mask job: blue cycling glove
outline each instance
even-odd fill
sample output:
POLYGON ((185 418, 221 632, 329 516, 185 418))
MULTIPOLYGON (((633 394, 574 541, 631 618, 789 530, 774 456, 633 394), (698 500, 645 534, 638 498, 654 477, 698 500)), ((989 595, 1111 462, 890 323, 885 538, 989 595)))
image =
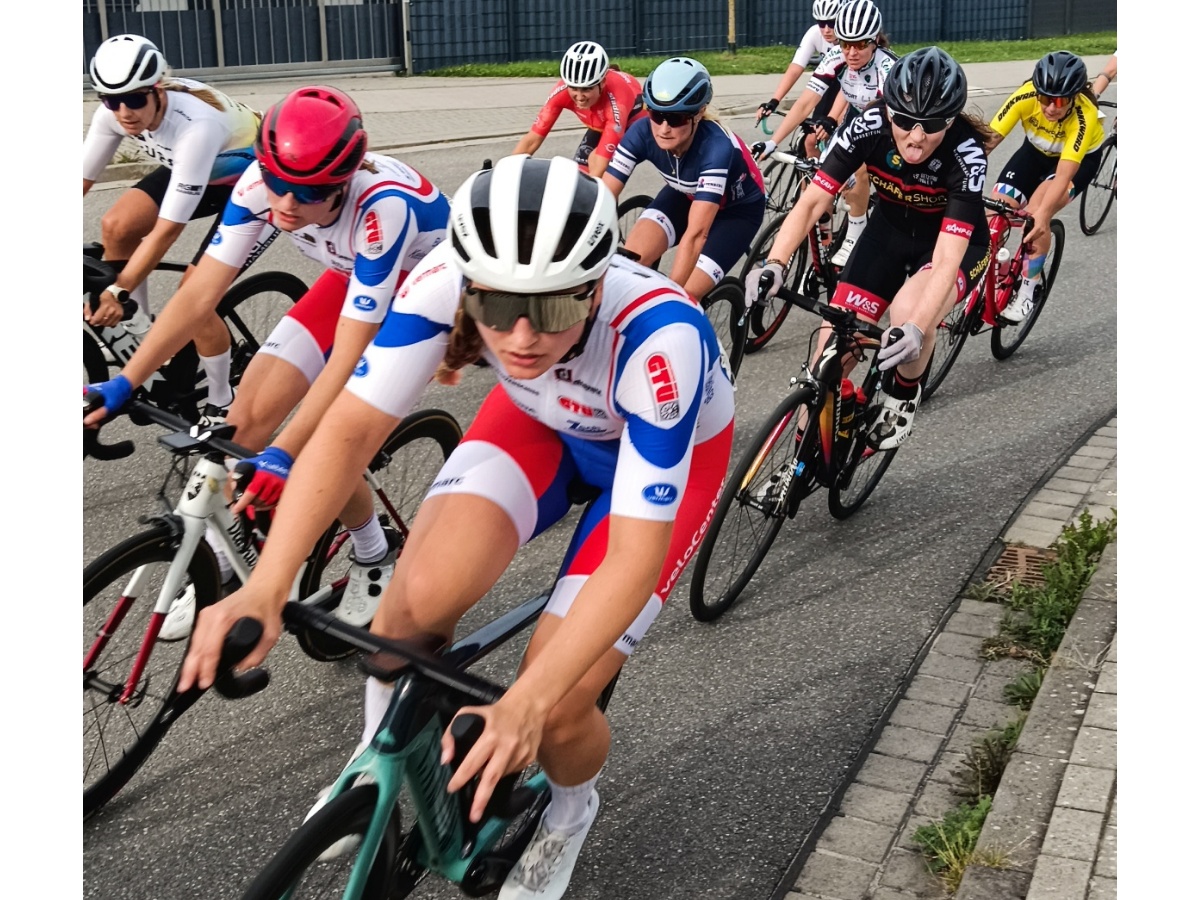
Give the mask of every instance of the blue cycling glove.
MULTIPOLYGON (((90 392, 99 393, 103 398, 103 407, 107 410, 108 417, 114 415, 128 402, 132 395, 133 387, 129 380, 122 374, 118 374, 114 379, 98 383, 87 385, 84 391, 84 396, 90 392)), ((85 406, 85 413, 88 411, 85 406)))
POLYGON ((279 500, 294 461, 286 451, 274 446, 270 446, 256 456, 248 458, 238 463, 234 470, 234 478, 239 494, 250 494, 256 506, 265 508, 274 506, 279 500))

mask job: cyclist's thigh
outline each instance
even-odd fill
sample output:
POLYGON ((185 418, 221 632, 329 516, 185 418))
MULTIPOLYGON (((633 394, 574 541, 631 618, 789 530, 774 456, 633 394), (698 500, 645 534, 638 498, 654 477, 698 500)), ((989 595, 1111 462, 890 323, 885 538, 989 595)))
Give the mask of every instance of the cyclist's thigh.
POLYGON ((673 188, 664 186, 654 198, 651 203, 642 213, 639 220, 650 220, 655 222, 667 236, 668 247, 674 247, 686 231, 691 202, 687 195, 673 188))
POLYGON ((137 244, 155 225, 170 176, 170 170, 160 166, 142 179, 129 190, 123 192, 103 216, 101 222, 102 237, 106 244, 120 243, 128 246, 106 248, 119 251, 122 256, 132 253, 137 244))
POLYGON ((596 150, 601 134, 600 130, 592 129, 587 129, 584 136, 576 150, 574 162, 582 166, 588 166, 590 154, 596 150))
POLYGON ((165 166, 159 166, 146 175, 133 185, 133 189, 141 192, 149 197, 156 207, 160 207, 166 195, 171 176, 171 170, 165 166))
POLYGON ((1002 167, 993 188, 993 195, 1014 199, 1019 207, 1024 207, 1040 183, 1053 175, 1058 159, 1041 153, 1027 139, 1002 167))
POLYGON ((878 323, 886 311, 892 299, 904 283, 909 271, 914 271, 924 251, 892 226, 880 214, 870 217, 840 277, 838 285, 830 302, 831 306, 852 310, 862 318, 878 323))
POLYGON ((284 420, 303 398, 310 387, 310 380, 294 363, 278 356, 265 355, 259 352, 252 357, 240 382, 226 420, 236 427, 235 441, 251 449, 261 450, 284 420))
POLYGON ((1102 154, 1099 147, 1084 156, 1075 175, 1072 179, 1072 186, 1069 193, 1069 199, 1074 199, 1082 189, 1096 177, 1101 163, 1102 154))
POLYGON ((766 207, 765 196, 754 200, 725 207, 718 212, 710 227, 709 233, 695 268, 712 278, 713 285, 722 279, 748 251, 762 223, 766 207))
POLYGON ((275 327, 255 356, 279 357, 295 366, 311 384, 323 368, 332 348, 348 282, 347 276, 328 269, 294 305, 275 327))
MULTIPOLYGON (((973 236, 965 252, 951 290, 954 302, 961 300, 969 293, 986 270, 991 254, 987 231, 973 236)), ((932 249, 919 262, 915 272, 897 292, 891 305, 893 322, 906 321, 918 309, 923 302, 926 281, 932 268, 932 249)))
MULTIPOLYGON (((711 520, 728 466, 733 434, 731 421, 723 430, 694 447, 688 478, 676 516, 666 559, 659 576, 656 589, 634 621, 613 646, 625 655, 631 654, 656 618, 666 599, 699 546, 711 520)), ((549 616, 564 617, 587 579, 604 559, 607 548, 611 495, 611 482, 598 499, 587 508, 574 534, 546 611, 549 616)))

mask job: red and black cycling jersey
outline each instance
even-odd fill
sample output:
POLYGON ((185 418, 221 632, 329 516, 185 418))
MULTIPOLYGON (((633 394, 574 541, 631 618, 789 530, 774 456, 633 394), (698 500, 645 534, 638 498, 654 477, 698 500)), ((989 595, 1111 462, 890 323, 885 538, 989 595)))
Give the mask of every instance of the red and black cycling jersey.
POLYGON ((905 162, 895 145, 891 126, 880 103, 868 107, 852 124, 839 129, 813 183, 834 195, 851 175, 865 164, 879 201, 875 213, 905 234, 934 241, 943 230, 987 244, 988 240, 983 194, 987 171, 987 158, 978 133, 969 123, 958 117, 945 133, 941 142, 930 157, 916 166, 905 162))

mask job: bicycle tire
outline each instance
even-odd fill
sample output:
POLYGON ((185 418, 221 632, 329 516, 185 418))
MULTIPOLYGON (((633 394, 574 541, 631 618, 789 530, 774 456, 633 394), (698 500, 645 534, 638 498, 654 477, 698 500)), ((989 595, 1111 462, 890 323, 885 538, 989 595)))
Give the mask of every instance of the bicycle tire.
MULTIPOLYGON (((344 884, 359 853, 358 849, 327 861, 319 860, 320 855, 343 838, 358 835, 361 841, 374 815, 378 786, 370 783, 352 787, 326 804, 296 830, 244 892, 242 900, 268 900, 342 897, 344 884)), ((393 815, 386 828, 360 900, 397 900, 410 894, 420 880, 420 874, 393 884, 400 858, 401 826, 398 815, 393 815)))
POLYGON ((793 165, 776 160, 770 160, 762 171, 766 197, 766 209, 768 213, 786 214, 795 203, 800 176, 793 165))
POLYGON ((627 239, 630 232, 643 211, 652 203, 654 197, 644 194, 640 194, 623 199, 618 205, 617 213, 619 231, 622 243, 627 239))
POLYGON ((1082 190, 1078 199, 1079 207, 1079 222, 1082 233, 1090 236, 1096 233, 1106 218, 1116 197, 1116 172, 1117 156, 1116 135, 1110 135, 1103 143, 1098 152, 1102 154, 1100 164, 1094 177, 1082 190))
POLYGON ((727 276, 719 282, 701 298, 701 306, 713 327, 722 346, 729 366, 731 381, 735 381, 742 361, 746 345, 747 321, 744 305, 745 292, 743 282, 735 276, 727 276))
MULTIPOLYGON (((85 658, 101 627, 110 631, 105 647, 84 675, 84 819, 90 816, 108 802, 129 782, 168 730, 173 721, 162 713, 171 697, 190 641, 156 642, 139 684, 136 701, 121 705, 117 700, 128 675, 127 667, 139 652, 165 571, 178 552, 180 540, 165 523, 115 545, 83 569, 83 589, 85 658), (163 573, 149 573, 150 586, 122 617, 113 618, 118 597, 111 603, 99 599, 108 588, 128 584, 128 576, 141 567, 163 564, 163 573), (88 782, 94 766, 96 778, 88 782)), ((195 589, 197 610, 216 602, 220 596, 220 574, 215 555, 205 542, 201 542, 188 567, 188 576, 195 589)))
MULTIPOLYGON (((442 410, 428 409, 412 413, 397 425, 368 467, 381 482, 381 488, 405 527, 410 525, 420 503, 443 464, 462 437, 462 429, 452 415, 442 410)), ((317 542, 304 571, 299 588, 301 598, 313 596, 327 581, 333 589, 330 595, 320 606, 330 611, 340 603, 349 567, 349 533, 340 522, 335 522, 317 542)), ((299 628, 296 633, 297 642, 307 655, 319 661, 329 661, 349 657, 356 652, 353 647, 321 631, 299 628)), ((380 519, 387 525, 391 520, 390 512, 384 512, 380 519)))
MULTIPOLYGON (((955 304, 937 326, 931 367, 923 388, 923 402, 928 401, 944 380, 964 347, 968 337, 975 331, 981 319, 984 300, 980 293, 984 290, 985 281, 981 280, 973 290, 955 304)), ((984 276, 984 280, 994 277, 994 270, 990 265, 984 276)))
POLYGON ((233 284, 221 299, 216 311, 229 329, 231 340, 231 384, 238 384, 250 360, 286 313, 308 290, 307 285, 295 275, 280 271, 268 271, 251 275, 233 284))
MULTIPOLYGON (((762 499, 753 496, 768 491, 774 475, 791 462, 794 445, 794 420, 800 409, 808 406, 810 421, 815 422, 815 393, 809 385, 803 385, 793 391, 777 406, 759 428, 728 478, 720 496, 713 518, 698 550, 690 587, 689 602, 693 617, 699 621, 713 621, 725 613, 740 598, 777 536, 785 518, 794 513, 793 494, 800 489, 801 479, 793 477, 786 492, 770 498, 771 509, 748 505, 752 497, 761 505, 762 499), (744 564, 730 563, 726 557, 738 557, 738 542, 742 529, 740 523, 733 523, 733 550, 718 554, 718 542, 731 511, 737 515, 749 509, 746 525, 750 532, 752 548, 744 564), (728 577, 708 585, 710 570, 728 577), (756 531, 755 524, 766 526, 756 531)), ((798 455, 801 460, 811 460, 816 448, 818 428, 805 428, 798 455)))
MULTIPOLYGON (((779 330, 792 306, 776 296, 761 304, 755 303, 749 311, 745 353, 755 353, 763 349, 779 330)), ((752 270, 765 264, 768 253, 786 217, 784 213, 774 218, 756 239, 750 250, 740 278, 743 286, 746 278, 752 270)), ((797 291, 808 264, 808 242, 806 238, 789 260, 789 270, 794 274, 785 284, 790 290, 797 291)))
POLYGON ((1000 324, 991 331, 991 350, 994 357, 1000 360, 1009 358, 1021 345, 1028 336, 1045 306, 1054 283, 1061 260, 1065 239, 1065 227, 1061 220, 1053 219, 1050 225, 1052 240, 1051 247, 1047 254, 1047 259, 1043 266, 1042 283, 1035 292, 1035 298, 1033 308, 1022 322, 1016 325, 1000 324))

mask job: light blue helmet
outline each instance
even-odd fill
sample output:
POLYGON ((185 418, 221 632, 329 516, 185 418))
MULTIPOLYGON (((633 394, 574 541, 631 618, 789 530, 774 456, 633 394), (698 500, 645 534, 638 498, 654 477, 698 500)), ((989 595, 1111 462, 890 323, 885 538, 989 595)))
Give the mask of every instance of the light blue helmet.
POLYGON ((696 114, 712 99, 713 93, 711 77, 706 68, 694 59, 683 57, 673 57, 659 64, 648 76, 643 86, 644 103, 649 109, 666 113, 672 112, 696 114))

